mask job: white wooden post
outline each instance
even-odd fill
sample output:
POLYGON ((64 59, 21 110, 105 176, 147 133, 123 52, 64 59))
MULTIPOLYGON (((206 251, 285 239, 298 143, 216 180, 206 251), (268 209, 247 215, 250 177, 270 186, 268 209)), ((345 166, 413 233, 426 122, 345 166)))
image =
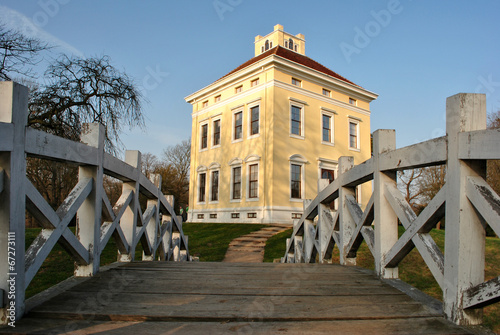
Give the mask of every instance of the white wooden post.
POLYGON ((13 124, 12 151, 0 152, 0 166, 4 171, 3 190, 0 194, 0 292, 3 291, 3 298, 0 302, 0 324, 9 324, 22 317, 25 310, 25 264, 24 260, 25 250, 25 189, 26 171, 25 148, 25 130, 27 115, 28 89, 16 83, 10 82, 0 82, 0 122, 13 124))
POLYGON ((485 231, 480 218, 466 196, 467 176, 485 176, 485 161, 463 161, 458 159, 459 146, 458 141, 459 132, 478 130, 486 128, 486 99, 484 94, 461 94, 453 95, 447 99, 446 106, 448 146, 448 155, 446 181, 448 195, 446 199, 445 257, 444 284, 444 310, 447 318, 458 324, 478 324, 482 322, 482 309, 476 309, 464 310, 462 297, 465 290, 483 282, 484 276, 485 231))
POLYGON ((104 146, 104 126, 96 123, 91 124, 84 124, 81 136, 81 142, 89 146, 97 148, 98 157, 96 166, 79 166, 79 179, 86 178, 93 178, 93 187, 91 192, 78 211, 77 216, 76 235, 84 247, 88 249, 90 254, 90 265, 76 265, 74 274, 77 276, 93 276, 99 271, 100 257, 100 234, 103 192, 103 168, 104 146))
MULTIPOLYGON (((123 254, 119 253, 118 261, 123 262, 129 262, 135 260, 135 250, 137 242, 136 237, 137 218, 139 205, 139 178, 137 173, 136 180, 128 182, 123 182, 122 193, 127 193, 132 192, 134 196, 128 207, 125 211, 120 222, 120 226, 121 226, 129 247, 129 254, 123 254)), ((133 151, 127 150, 125 154, 125 162, 130 165, 138 169, 139 173, 141 170, 141 153, 138 151, 133 151)))
POLYGON ((396 149, 395 130, 378 130, 373 133, 374 187, 374 208, 375 242, 375 255, 374 255, 376 271, 381 278, 398 278, 398 268, 386 268, 384 258, 398 239, 398 220, 397 216, 392 209, 390 204, 384 194, 385 183, 396 185, 396 172, 384 172, 380 171, 380 154, 396 149))
MULTIPOLYGON (((143 251, 143 260, 148 261, 154 261, 157 247, 157 237, 160 224, 160 218, 159 211, 160 203, 159 199, 161 184, 161 175, 157 174, 151 174, 150 179, 153 184, 158 188, 155 195, 156 199, 151 199, 147 201, 147 207, 155 206, 155 211, 146 228, 147 234, 152 251, 151 255, 146 255, 143 251)), ((143 223, 146 224, 146 222, 143 223)))
MULTIPOLYGON (((333 214, 331 210, 329 204, 323 204, 321 202, 318 206, 318 217, 317 228, 316 226, 318 236, 317 247, 319 255, 319 263, 331 261, 332 254, 334 243, 332 238, 333 228, 334 230, 333 214)), ((318 188, 318 194, 329 185, 329 179, 319 179, 318 188)))
MULTIPOLYGON (((355 188, 343 186, 339 188, 339 232, 340 236, 339 255, 341 265, 356 265, 356 257, 349 257, 346 250, 356 227, 356 223, 352 217, 349 211, 346 197, 349 196, 355 197, 355 188)), ((354 165, 354 157, 343 156, 339 158, 339 176, 351 169, 354 165)))

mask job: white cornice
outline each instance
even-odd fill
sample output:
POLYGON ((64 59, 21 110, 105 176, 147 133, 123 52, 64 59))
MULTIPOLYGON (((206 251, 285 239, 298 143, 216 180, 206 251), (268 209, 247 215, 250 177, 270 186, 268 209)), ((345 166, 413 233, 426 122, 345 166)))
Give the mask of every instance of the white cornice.
POLYGON ((258 72, 262 72, 276 65, 279 70, 284 71, 309 81, 315 82, 320 84, 340 91, 344 93, 369 102, 377 98, 377 94, 355 85, 349 83, 321 72, 274 54, 264 58, 249 66, 224 77, 194 93, 186 97, 185 101, 192 104, 196 102, 207 98, 207 96, 222 90, 231 85, 235 85, 248 79, 248 77, 258 72))
POLYGON ((339 107, 355 112, 365 115, 370 116, 370 111, 359 107, 348 104, 332 98, 327 97, 317 93, 303 89, 291 84, 286 83, 279 81, 274 81, 274 86, 288 90, 292 92, 300 94, 310 98, 318 100, 339 107))
MULTIPOLYGON (((274 86, 280 88, 285 89, 294 93, 300 94, 306 97, 313 99, 354 112, 364 115, 369 116, 371 115, 370 111, 335 99, 324 96, 324 95, 309 91, 294 85, 275 80, 272 80, 264 84, 261 84, 243 92, 234 95, 230 98, 217 103, 192 114, 192 118, 195 118, 224 106, 229 106, 230 109, 239 108, 255 101, 256 98, 242 104, 240 100, 248 96, 250 96, 258 92, 274 86), (230 106, 232 102, 240 101, 237 106, 230 106)), ((321 107, 328 108, 327 106, 323 106, 321 107)), ((220 116, 220 113, 216 114, 220 116)))

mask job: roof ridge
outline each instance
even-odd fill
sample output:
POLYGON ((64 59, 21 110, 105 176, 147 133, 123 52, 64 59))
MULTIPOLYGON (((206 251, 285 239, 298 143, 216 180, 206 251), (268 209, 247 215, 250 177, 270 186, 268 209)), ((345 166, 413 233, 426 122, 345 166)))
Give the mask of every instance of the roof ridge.
POLYGON ((280 45, 278 45, 263 53, 250 59, 217 80, 216 82, 253 64, 273 54, 280 57, 284 58, 288 60, 307 67, 320 72, 340 80, 358 87, 362 88, 362 87, 342 76, 318 62, 309 57, 288 49, 280 45))

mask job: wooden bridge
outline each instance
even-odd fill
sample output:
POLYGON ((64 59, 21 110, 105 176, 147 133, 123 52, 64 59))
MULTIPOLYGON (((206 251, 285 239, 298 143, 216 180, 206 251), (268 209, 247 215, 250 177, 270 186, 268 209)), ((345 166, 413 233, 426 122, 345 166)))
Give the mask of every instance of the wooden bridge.
POLYGON ((469 330, 455 324, 477 324, 481 322, 480 308, 499 299, 499 278, 484 283, 484 223, 488 222, 498 235, 500 231, 500 199, 483 180, 485 159, 500 159, 500 131, 484 129, 486 124, 485 99, 480 95, 458 95, 447 99, 447 137, 395 150, 394 131, 377 131, 374 136, 374 158, 353 168, 351 158, 340 158, 341 176, 321 192, 315 200, 305 201, 304 217, 297 221, 283 261, 297 263, 326 262, 335 244, 339 246, 341 265, 321 264, 263 264, 176 262, 152 262, 190 260, 187 237, 182 232, 182 220, 174 215, 172 199, 165 197, 158 188, 161 183, 156 175, 150 180, 140 173, 140 152, 127 152, 125 163, 103 152, 103 129, 95 124, 84 127, 81 144, 26 128, 27 89, 14 83, 0 83, 0 248, 9 251, 0 253, 0 319, 3 324, 0 333, 20 333, 187 334, 234 333, 238 334, 301 333, 356 334, 471 334, 469 330), (57 211, 53 210, 26 178, 26 155, 79 165, 78 183, 57 211), (395 187, 395 171, 438 164, 448 164, 447 184, 420 216, 415 216, 395 187), (75 261, 76 276, 26 302, 25 290, 56 242, 62 244, 75 261), (397 280, 397 264, 414 246, 418 248, 444 292, 444 308, 397 280), (375 257, 376 273, 353 266, 356 250, 364 238, 375 257), (427 233, 445 214, 447 219, 446 248, 443 256, 427 233), (37 218, 44 228, 32 245, 25 249, 25 210, 37 218), (373 179, 374 193, 363 213, 353 198, 355 186, 373 179), (105 174, 123 181, 122 195, 113 207, 104 191, 102 181, 105 174), (118 263, 100 269, 100 253, 112 236, 117 243, 118 263), (136 262, 134 251, 139 242, 143 248, 142 262, 136 262), (326 205, 338 197, 339 211, 333 214, 326 205), (77 216, 77 232, 73 235, 67 224, 77 216), (407 231, 398 239, 397 231, 398 217, 407 231), (148 200, 144 211, 139 203, 140 193, 148 200))

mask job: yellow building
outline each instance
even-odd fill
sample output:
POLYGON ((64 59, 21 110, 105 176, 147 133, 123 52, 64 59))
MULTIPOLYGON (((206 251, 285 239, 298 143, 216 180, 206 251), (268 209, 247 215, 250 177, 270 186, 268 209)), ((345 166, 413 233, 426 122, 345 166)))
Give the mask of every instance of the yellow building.
MULTIPOLYGON (((251 59, 213 83, 185 98, 193 107, 190 188, 188 221, 199 222, 292 223, 294 218, 301 217, 303 199, 313 199, 317 193, 320 178, 327 178, 331 180, 337 176, 338 160, 340 156, 353 156, 355 165, 370 158, 370 102, 377 98, 376 94, 361 87, 305 56, 305 40, 303 34, 293 35, 283 32, 283 26, 276 25, 273 32, 263 37, 259 35, 255 39, 255 57, 251 59)), ((358 202, 364 204, 369 200, 361 195, 366 192, 358 190, 358 202)), ((371 186, 366 184, 368 193, 371 186)))

